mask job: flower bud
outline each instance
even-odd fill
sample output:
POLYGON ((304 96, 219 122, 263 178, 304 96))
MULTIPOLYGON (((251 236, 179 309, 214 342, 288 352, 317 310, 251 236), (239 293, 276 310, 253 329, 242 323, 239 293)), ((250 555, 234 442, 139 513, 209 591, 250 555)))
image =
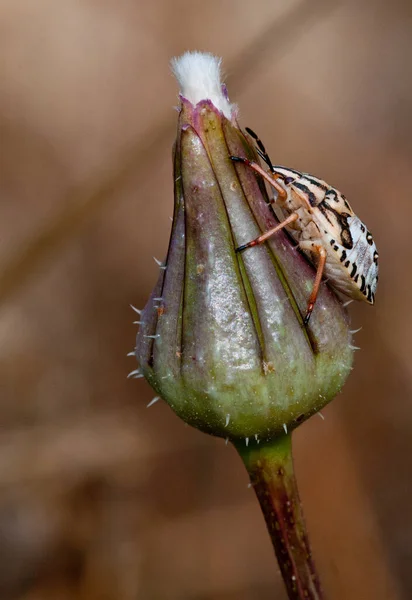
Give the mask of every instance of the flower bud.
POLYGON ((346 313, 339 300, 326 284, 322 284, 313 315, 307 327, 303 324, 307 301, 313 285, 315 271, 282 229, 263 244, 237 254, 235 249, 278 223, 269 202, 264 185, 248 167, 230 160, 231 155, 257 160, 256 153, 237 125, 237 108, 229 103, 225 87, 220 84, 219 61, 212 55, 193 53, 174 60, 174 70, 181 85, 180 106, 174 154, 175 207, 169 249, 156 286, 142 314, 136 349, 141 372, 155 390, 184 421, 208 433, 238 441, 242 438, 252 442, 271 439, 292 428, 322 408, 341 388, 351 368, 352 352, 346 313))

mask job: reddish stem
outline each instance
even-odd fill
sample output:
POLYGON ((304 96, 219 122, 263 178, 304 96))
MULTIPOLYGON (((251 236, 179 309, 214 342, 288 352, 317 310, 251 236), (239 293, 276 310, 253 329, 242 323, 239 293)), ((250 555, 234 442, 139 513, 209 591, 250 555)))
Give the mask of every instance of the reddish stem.
POLYGON ((293 468, 291 448, 291 435, 286 435, 277 440, 264 444, 248 446, 236 444, 237 449, 242 458, 247 469, 261 507, 277 558, 288 594, 289 600, 322 600, 323 596, 311 553, 293 468))

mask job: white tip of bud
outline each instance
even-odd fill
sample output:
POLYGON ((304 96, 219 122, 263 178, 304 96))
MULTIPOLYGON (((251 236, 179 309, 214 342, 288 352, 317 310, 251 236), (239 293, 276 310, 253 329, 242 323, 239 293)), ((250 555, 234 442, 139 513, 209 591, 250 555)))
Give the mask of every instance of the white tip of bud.
POLYGON ((234 106, 229 102, 221 81, 221 59, 209 53, 196 52, 188 52, 177 58, 171 59, 171 64, 173 72, 178 81, 180 88, 180 93, 194 105, 207 98, 230 120, 234 106))

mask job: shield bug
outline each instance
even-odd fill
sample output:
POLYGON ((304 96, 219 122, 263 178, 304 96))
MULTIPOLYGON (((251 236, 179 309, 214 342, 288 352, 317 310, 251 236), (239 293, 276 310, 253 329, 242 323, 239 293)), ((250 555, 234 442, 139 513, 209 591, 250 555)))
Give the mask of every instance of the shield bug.
POLYGON ((243 163, 264 178, 278 193, 272 204, 275 213, 279 220, 279 224, 253 240, 238 247, 235 251, 240 252, 264 242, 282 228, 286 229, 304 253, 317 268, 314 283, 308 301, 304 324, 308 323, 316 301, 322 277, 326 277, 331 287, 351 298, 374 304, 378 278, 378 253, 372 235, 354 212, 343 194, 324 181, 312 175, 282 166, 273 165, 262 142, 251 129, 246 128, 247 133, 255 140, 258 153, 270 169, 266 172, 258 163, 245 158, 234 156, 229 157, 234 161, 243 163))

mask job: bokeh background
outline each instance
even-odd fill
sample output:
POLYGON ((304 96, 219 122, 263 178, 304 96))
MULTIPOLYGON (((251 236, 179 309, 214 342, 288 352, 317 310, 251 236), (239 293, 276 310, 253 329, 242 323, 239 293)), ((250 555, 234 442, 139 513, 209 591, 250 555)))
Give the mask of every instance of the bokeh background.
POLYGON ((2 0, 0 7, 0 592, 0 600, 284 600, 285 594, 255 497, 239 459, 230 447, 183 425, 164 403, 145 408, 154 394, 143 380, 125 380, 135 362, 125 354, 133 348, 136 328, 129 302, 142 307, 158 275, 153 255, 162 260, 166 251, 172 211, 171 148, 174 136, 177 87, 169 71, 169 58, 191 48, 222 55, 231 99, 240 105, 242 124, 259 132, 275 162, 318 174, 343 191, 374 234, 380 253, 381 274, 376 307, 352 303, 350 311, 360 351, 345 391, 324 411, 325 420, 314 417, 294 435, 296 469, 317 564, 330 600, 399 600, 412 598, 412 320, 411 169, 412 147, 412 4, 407 0, 276 0, 187 2, 120 0, 2 0))

